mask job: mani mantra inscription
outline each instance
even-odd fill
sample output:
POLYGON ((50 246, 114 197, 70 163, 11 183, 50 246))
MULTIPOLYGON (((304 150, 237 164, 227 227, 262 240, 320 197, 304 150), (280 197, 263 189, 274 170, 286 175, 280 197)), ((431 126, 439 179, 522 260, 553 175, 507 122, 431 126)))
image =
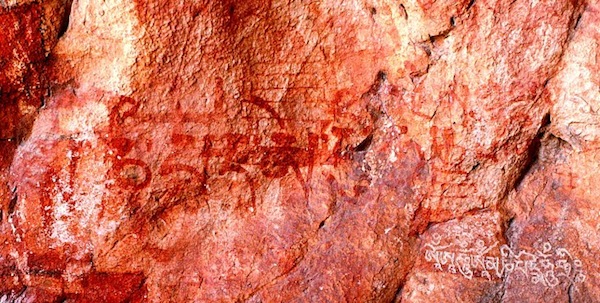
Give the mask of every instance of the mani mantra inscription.
POLYGON ((433 264, 436 270, 452 273, 459 274, 468 279, 478 276, 489 280, 506 277, 513 274, 520 275, 533 284, 539 284, 552 288, 564 281, 568 283, 581 283, 585 281, 586 277, 581 261, 573 257, 571 253, 565 248, 553 248, 549 242, 543 243, 541 249, 513 251, 508 245, 499 246, 499 254, 490 254, 490 251, 498 246, 497 241, 487 247, 482 240, 478 240, 474 248, 468 248, 452 244, 444 245, 440 243, 441 238, 440 234, 434 234, 433 239, 430 243, 425 244, 425 252, 424 256, 426 261, 433 264))

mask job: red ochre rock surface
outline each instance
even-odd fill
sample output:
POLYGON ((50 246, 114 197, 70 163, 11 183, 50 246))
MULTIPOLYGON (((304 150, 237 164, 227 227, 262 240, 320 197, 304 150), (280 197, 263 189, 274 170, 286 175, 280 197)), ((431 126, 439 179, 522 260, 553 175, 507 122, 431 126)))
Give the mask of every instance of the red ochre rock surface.
POLYGON ((576 0, 374 1, 248 1, 0 0, 0 302, 600 302, 600 201, 600 116, 600 5, 595 1, 576 0))

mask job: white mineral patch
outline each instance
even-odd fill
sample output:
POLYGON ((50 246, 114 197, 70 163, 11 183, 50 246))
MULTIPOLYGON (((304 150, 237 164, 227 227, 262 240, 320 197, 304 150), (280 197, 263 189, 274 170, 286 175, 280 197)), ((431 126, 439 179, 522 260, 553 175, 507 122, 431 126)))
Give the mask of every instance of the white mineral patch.
POLYGON ((70 56, 77 59, 73 62, 80 70, 81 83, 85 86, 92 86, 107 91, 111 91, 123 95, 131 94, 131 70, 136 61, 138 54, 135 44, 143 34, 135 12, 135 3, 131 1, 115 0, 98 1, 86 0, 74 1, 71 13, 69 28, 54 51, 60 55, 70 56))
POLYGON ((95 138, 94 129, 99 126, 108 122, 109 118, 109 111, 105 104, 94 102, 87 102, 84 106, 80 107, 59 109, 58 120, 60 131, 66 135, 70 135, 79 141, 87 140, 91 140, 95 138))

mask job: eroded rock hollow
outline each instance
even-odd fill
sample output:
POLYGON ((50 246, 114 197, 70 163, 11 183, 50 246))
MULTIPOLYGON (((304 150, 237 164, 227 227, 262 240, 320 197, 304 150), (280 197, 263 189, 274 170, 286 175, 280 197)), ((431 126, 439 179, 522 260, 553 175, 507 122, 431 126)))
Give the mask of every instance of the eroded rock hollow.
POLYGON ((0 0, 0 302, 600 302, 600 200, 600 87, 600 3, 589 0, 413 0, 250 1, 0 0))

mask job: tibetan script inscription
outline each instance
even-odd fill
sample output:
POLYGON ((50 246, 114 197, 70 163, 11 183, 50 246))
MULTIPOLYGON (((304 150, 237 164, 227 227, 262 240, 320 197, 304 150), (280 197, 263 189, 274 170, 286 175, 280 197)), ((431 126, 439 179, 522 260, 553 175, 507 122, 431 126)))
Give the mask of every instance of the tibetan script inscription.
POLYGON ((498 241, 488 244, 478 239, 473 247, 451 243, 446 245, 441 243, 442 237, 438 234, 434 234, 432 240, 424 245, 424 257, 426 262, 433 263, 433 267, 439 271, 459 274, 468 279, 475 277, 485 278, 489 280, 505 278, 510 275, 520 275, 533 284, 539 284, 553 288, 563 281, 567 283, 581 283, 585 281, 586 277, 581 261, 574 257, 566 248, 553 248, 550 242, 544 242, 539 248, 515 250, 506 245, 498 245, 498 241))

